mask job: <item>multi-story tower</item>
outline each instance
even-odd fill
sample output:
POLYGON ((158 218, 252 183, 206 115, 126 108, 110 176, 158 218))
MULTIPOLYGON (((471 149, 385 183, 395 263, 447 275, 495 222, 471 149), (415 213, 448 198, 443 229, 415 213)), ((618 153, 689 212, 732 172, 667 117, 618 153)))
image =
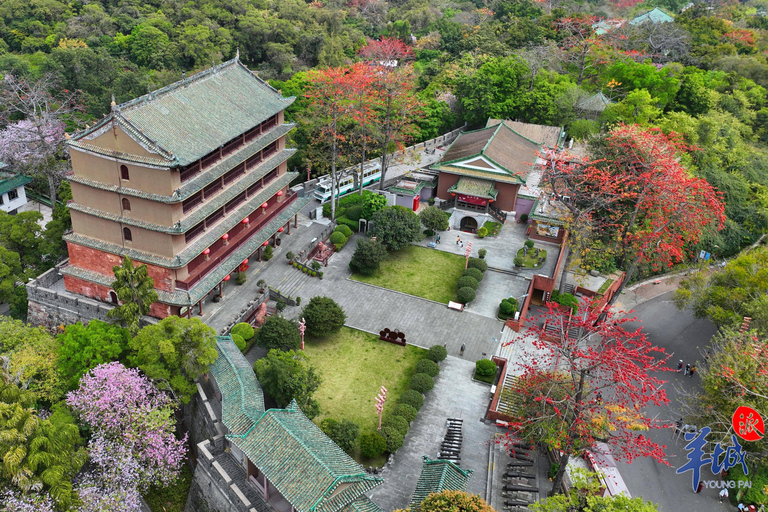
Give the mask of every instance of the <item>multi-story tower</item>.
POLYGON ((290 221, 309 200, 300 198, 287 187, 296 174, 287 172, 286 161, 294 150, 285 149, 285 137, 294 125, 284 123, 283 112, 293 101, 263 82, 236 58, 122 105, 113 104, 111 114, 68 141, 73 168, 71 213, 73 233, 65 237, 69 253, 69 264, 61 269, 67 291, 116 304, 118 298, 110 286, 114 279, 113 269, 127 255, 138 264, 147 264, 159 298, 149 313, 158 318, 176 314, 191 314, 193 305, 202 305, 202 300, 248 258, 261 257, 262 248, 275 241, 278 234, 290 229, 290 221))

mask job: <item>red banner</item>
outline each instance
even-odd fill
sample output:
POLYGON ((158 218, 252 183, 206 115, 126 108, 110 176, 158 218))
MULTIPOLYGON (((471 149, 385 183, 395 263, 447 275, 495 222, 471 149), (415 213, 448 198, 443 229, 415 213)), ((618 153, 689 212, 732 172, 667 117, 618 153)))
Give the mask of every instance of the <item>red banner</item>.
POLYGON ((487 204, 488 200, 483 198, 478 198, 480 197, 458 194, 458 200, 464 202, 476 205, 483 206, 487 204))

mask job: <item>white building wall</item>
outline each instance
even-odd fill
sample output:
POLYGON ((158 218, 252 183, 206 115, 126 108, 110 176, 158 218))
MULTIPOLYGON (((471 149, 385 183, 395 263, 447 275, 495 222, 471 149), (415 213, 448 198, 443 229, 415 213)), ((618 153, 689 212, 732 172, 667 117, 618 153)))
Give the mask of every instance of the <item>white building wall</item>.
POLYGON ((25 191, 25 188, 22 186, 15 189, 18 193, 18 197, 14 199, 9 199, 9 193, 2 194, 2 198, 3 204, 0 206, 0 210, 7 212, 13 211, 19 208, 27 203, 27 199, 25 191))

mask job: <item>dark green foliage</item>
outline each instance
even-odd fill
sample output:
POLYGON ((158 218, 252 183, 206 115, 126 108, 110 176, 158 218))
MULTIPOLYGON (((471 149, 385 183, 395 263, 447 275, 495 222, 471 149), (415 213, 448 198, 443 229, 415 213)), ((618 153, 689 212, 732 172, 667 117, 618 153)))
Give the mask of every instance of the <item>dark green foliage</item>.
POLYGON ((416 373, 411 379, 411 389, 415 390, 421 393, 425 393, 431 390, 434 386, 434 382, 432 378, 428 374, 422 373, 416 373))
POLYGON ((475 268, 483 272, 487 271, 488 266, 487 262, 479 258, 470 257, 468 263, 468 268, 475 268))
POLYGON ((433 345, 428 349, 427 358, 433 361, 438 362, 443 361, 447 356, 447 350, 444 346, 440 345, 433 345))
POLYGON ((258 333, 256 338, 256 342, 260 347, 268 349, 293 350, 297 349, 300 345, 300 335, 296 323, 278 315, 274 315, 267 318, 258 333))
POLYGON ((382 427, 382 431, 386 439, 386 448, 387 452, 391 453, 395 453, 402 445, 404 440, 404 434, 398 430, 392 427, 382 427))
POLYGON ((66 327, 63 333, 56 338, 59 344, 58 353, 58 367, 68 389, 73 390, 78 386, 80 378, 89 370, 101 364, 123 359, 126 353, 130 336, 127 329, 97 320, 92 320, 85 326, 80 322, 66 327))
POLYGON ((375 458, 381 455, 387 448, 387 443, 385 438, 378 433, 367 433, 360 436, 360 446, 362 457, 371 458, 375 458))
POLYGON ((373 275, 378 269, 381 263, 387 256, 386 248, 377 240, 365 239, 359 241, 349 265, 353 272, 357 272, 363 275, 368 276, 373 275))
POLYGON ((457 301, 463 304, 467 304, 473 301, 476 297, 476 293, 474 289, 470 287, 460 288, 457 292, 457 301))
POLYGON ((516 256, 513 261, 514 266, 517 267, 523 267, 524 263, 524 258, 520 256, 516 256))
POLYGON ((440 208, 433 206, 426 206, 418 215, 423 226, 426 228, 433 231, 443 231, 449 228, 449 224, 448 219, 445 214, 440 208))
POLYGON ((295 258, 295 254, 291 251, 288 251, 286 254, 286 258, 290 261, 291 261, 295 258))
POLYGON ((264 248, 263 253, 263 258, 265 261, 269 261, 273 256, 274 250, 272 246, 268 245, 264 248))
POLYGON ((277 312, 280 313, 285 309, 287 305, 285 301, 281 298, 276 301, 276 303, 275 307, 277 312))
POLYGON ((247 281, 247 277, 245 272, 238 272, 235 281, 237 285, 241 285, 245 283, 247 281))
POLYGON ((517 299, 513 298, 504 298, 500 303, 498 316, 503 319, 512 318, 517 311, 518 305, 517 299))
POLYGON ((457 288, 460 289, 465 287, 469 287, 476 291, 479 287, 479 284, 477 280, 470 276, 463 276, 457 280, 457 288))
POLYGON ((237 347, 241 351, 245 349, 246 345, 245 339, 241 336, 237 334, 231 334, 232 339, 234 343, 237 347))
POLYGON ((362 217, 362 206, 355 206, 348 208, 345 215, 350 221, 354 221, 356 224, 362 217))
POLYGON ((308 335, 316 337, 326 337, 339 331, 343 326, 346 319, 346 316, 343 310, 332 298, 317 296, 311 299, 307 305, 303 308, 301 316, 306 320, 306 331, 308 335))
POLYGON ((337 216, 336 220, 337 224, 346 226, 355 232, 359 230, 359 222, 348 218, 344 216, 337 216))
POLYGON ((415 373, 425 373, 429 375, 434 378, 438 375, 440 370, 439 365, 435 362, 429 359, 425 358, 417 362, 415 366, 415 373))
POLYGON ((497 366, 494 362, 488 359, 481 359, 476 362, 476 375, 481 376, 490 376, 495 375, 497 366))
POLYGON ((425 229, 423 232, 424 235, 430 237, 435 235, 436 234, 435 231, 434 231, 430 229, 425 229))
POLYGON ((241 322, 233 326, 231 330, 231 334, 234 335, 236 334, 247 340, 253 337, 255 333, 254 328, 250 324, 245 322, 241 322))
POLYGON ((383 195, 377 194, 371 194, 364 197, 362 208, 362 219, 371 220, 376 212, 384 209, 387 204, 387 200, 383 195))
POLYGON ((377 211, 374 215, 372 219, 374 223, 373 234, 388 250, 395 251, 403 248, 420 239, 421 237, 421 229, 419 217, 411 210, 407 208, 399 206, 394 206, 377 211))
POLYGON ((407 434, 409 427, 409 421, 403 417, 392 414, 384 418, 382 422, 382 428, 388 427, 393 428, 398 431, 403 435, 407 434))
POLYGON ((344 246, 346 244, 347 238, 344 234, 338 231, 335 231, 330 235, 329 240, 335 247, 337 251, 341 250, 344 246))
POLYGON ((557 290, 553 290, 551 297, 551 301, 559 304, 563 306, 570 307, 575 315, 578 310, 579 303, 578 300, 574 295, 567 293, 562 294, 557 290))
POLYGON ((424 400, 422 393, 412 389, 408 389, 401 394, 399 402, 401 404, 405 404, 409 405, 418 411, 423 406, 424 400))
POLYGON ((161 510, 165 512, 183 512, 186 503, 193 478, 193 473, 188 464, 182 465, 179 478, 173 483, 167 486, 150 488, 149 492, 143 496, 152 511, 161 510))
POLYGON ((477 268, 469 267, 464 271, 462 275, 463 277, 467 276, 472 278, 479 283, 483 280, 483 272, 477 268))
POLYGON ((346 238, 348 238, 353 235, 352 234, 352 229, 348 226, 341 224, 336 227, 334 231, 342 233, 346 238))
POLYGON ((320 413, 319 403, 312 396, 321 383, 321 378, 311 365, 303 352, 283 351, 274 349, 269 351, 268 355, 255 363, 254 370, 264 391, 276 401, 279 407, 286 408, 294 398, 304 414, 311 419, 320 413))
POLYGON ((478 250, 478 255, 480 259, 484 259, 487 253, 487 249, 483 248, 482 248, 478 250))
POLYGON ((534 246, 534 242, 531 240, 526 240, 524 243, 524 245, 530 249, 532 249, 534 246))
POLYGON ((120 321, 134 336, 139 330, 141 318, 149 312, 151 304, 158 300, 158 296, 154 289, 154 281, 148 274, 147 264, 134 267, 133 261, 127 255, 120 266, 113 266, 113 272, 116 279, 111 285, 122 305, 113 309, 107 313, 107 317, 120 321))
POLYGON ((414 421, 417 416, 418 412, 413 406, 403 403, 399 403, 395 408, 394 413, 397 417, 401 417, 410 423, 410 422, 414 421))
POLYGON ((353 453, 360 429, 357 424, 348 420, 343 420, 340 422, 331 418, 326 418, 321 424, 321 430, 342 449, 347 453, 353 453))

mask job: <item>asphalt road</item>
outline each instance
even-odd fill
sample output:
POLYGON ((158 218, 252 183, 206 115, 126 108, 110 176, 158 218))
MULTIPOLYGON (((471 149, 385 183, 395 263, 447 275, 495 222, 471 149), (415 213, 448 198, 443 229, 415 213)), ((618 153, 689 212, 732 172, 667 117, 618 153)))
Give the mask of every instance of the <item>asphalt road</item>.
MULTIPOLYGON (((617 466, 633 497, 639 497, 657 503, 659 512, 709 512, 732 511, 736 508, 727 503, 720 504, 718 500, 718 489, 705 489, 699 494, 692 492, 692 477, 690 471, 679 475, 674 472, 687 461, 684 447, 686 443, 683 439, 673 440, 671 428, 648 433, 650 438, 666 447, 668 466, 647 458, 639 458, 630 463, 617 460, 617 466)), ((672 355, 669 363, 674 371, 680 358, 686 363, 703 360, 702 354, 707 350, 709 341, 716 331, 715 326, 707 319, 695 319, 690 311, 679 311, 671 301, 671 292, 637 306, 634 314, 640 321, 636 324, 645 331, 650 342, 663 348, 672 355)), ((665 387, 670 402, 667 407, 650 407, 648 413, 670 422, 679 418, 679 393, 675 386, 685 389, 693 389, 700 384, 698 374, 691 377, 673 371, 662 373, 659 378, 668 381, 665 387)), ((721 480, 707 468, 702 468, 702 480, 721 480)))

